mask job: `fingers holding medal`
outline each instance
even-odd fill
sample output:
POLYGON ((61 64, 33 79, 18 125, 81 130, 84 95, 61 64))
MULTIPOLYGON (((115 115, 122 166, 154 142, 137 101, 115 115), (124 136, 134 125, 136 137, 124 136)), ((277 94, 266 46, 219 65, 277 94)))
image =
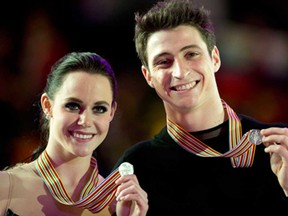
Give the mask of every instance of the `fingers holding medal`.
POLYGON ((288 162, 288 128, 274 127, 270 127, 272 128, 263 129, 262 128, 261 133, 263 136, 262 140, 264 145, 266 146, 265 151, 265 152, 276 153, 284 159, 285 157, 288 162))

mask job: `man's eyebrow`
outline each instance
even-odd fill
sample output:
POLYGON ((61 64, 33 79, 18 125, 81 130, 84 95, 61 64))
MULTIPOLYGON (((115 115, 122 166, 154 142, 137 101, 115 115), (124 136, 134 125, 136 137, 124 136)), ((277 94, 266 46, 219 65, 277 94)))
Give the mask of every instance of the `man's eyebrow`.
MULTIPOLYGON (((195 48, 200 49, 201 47, 195 44, 191 44, 193 45, 188 45, 181 48, 180 51, 180 52, 184 51, 188 49, 195 48)), ((162 56, 168 55, 171 53, 167 52, 163 52, 159 54, 158 53, 155 57, 154 55, 153 61, 153 63, 155 59, 157 59, 162 56)))
POLYGON ((200 47, 198 45, 194 44, 190 45, 184 47, 179 50, 182 51, 192 48, 195 48, 200 49, 200 47))

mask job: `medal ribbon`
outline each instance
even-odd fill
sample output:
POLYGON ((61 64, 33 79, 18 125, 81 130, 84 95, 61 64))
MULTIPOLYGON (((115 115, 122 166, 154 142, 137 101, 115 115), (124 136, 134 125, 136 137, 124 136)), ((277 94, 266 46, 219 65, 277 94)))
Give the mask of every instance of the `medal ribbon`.
POLYGON ((210 147, 186 131, 170 119, 167 120, 167 130, 170 136, 182 147, 189 152, 197 155, 203 157, 231 157, 231 162, 233 167, 251 167, 253 163, 254 159, 255 152, 256 146, 249 141, 248 137, 250 132, 245 133, 242 137, 242 128, 241 123, 237 115, 228 105, 223 99, 222 104, 228 115, 229 121, 229 149, 226 153, 222 154, 210 147))
POLYGON ((96 159, 92 156, 90 165, 94 168, 91 176, 89 180, 86 184, 81 193, 79 201, 74 202, 71 198, 66 191, 62 182, 57 172, 53 166, 48 155, 45 150, 36 160, 36 167, 37 171, 43 180, 50 192, 53 197, 59 202, 66 205, 75 206, 81 208, 87 209, 93 213, 99 212, 107 206, 113 199, 116 192, 117 184, 116 186, 115 181, 121 176, 118 169, 114 170, 106 179, 97 186, 98 180, 98 168, 96 159))

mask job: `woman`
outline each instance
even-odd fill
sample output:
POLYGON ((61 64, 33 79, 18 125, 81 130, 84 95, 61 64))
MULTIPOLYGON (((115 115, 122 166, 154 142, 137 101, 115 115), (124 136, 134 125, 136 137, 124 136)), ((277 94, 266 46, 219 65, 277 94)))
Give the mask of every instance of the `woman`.
POLYGON ((71 53, 65 56, 53 65, 51 72, 48 76, 47 83, 40 100, 43 113, 42 120, 43 143, 34 153, 31 162, 17 165, 0 173, 0 215, 38 215, 92 215, 96 214, 107 215, 113 214, 117 210, 117 215, 146 215, 148 208, 147 194, 141 188, 135 175, 120 176, 119 171, 114 171, 105 180, 98 172, 96 160, 93 156, 93 152, 103 141, 107 134, 117 106, 116 100, 117 84, 113 70, 107 61, 95 53, 71 53), (116 207, 108 209, 108 205, 113 203, 117 202, 116 207))

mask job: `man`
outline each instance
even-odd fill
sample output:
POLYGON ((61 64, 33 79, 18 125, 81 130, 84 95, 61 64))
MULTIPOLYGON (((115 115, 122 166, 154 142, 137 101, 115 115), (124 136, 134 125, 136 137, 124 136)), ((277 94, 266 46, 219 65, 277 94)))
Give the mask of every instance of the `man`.
POLYGON ((247 215, 272 213, 276 215, 285 212, 288 208, 288 124, 268 124, 260 122, 248 116, 236 113, 220 96, 214 74, 220 69, 221 61, 208 11, 202 7, 197 9, 190 0, 173 0, 161 2, 155 5, 144 15, 136 14, 135 40, 136 50, 142 63, 142 72, 149 86, 153 88, 162 100, 165 109, 167 125, 153 138, 134 145, 124 153, 117 163, 115 167, 125 161, 132 163, 139 182, 148 195, 149 201, 148 215, 247 215))

